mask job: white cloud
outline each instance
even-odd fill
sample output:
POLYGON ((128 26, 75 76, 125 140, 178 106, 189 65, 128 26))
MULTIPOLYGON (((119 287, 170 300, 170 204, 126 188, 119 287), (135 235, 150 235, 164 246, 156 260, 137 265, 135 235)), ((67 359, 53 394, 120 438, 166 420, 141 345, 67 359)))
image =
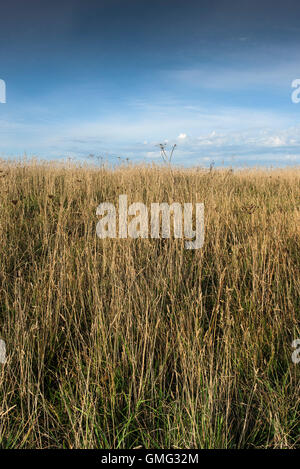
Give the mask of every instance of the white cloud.
POLYGON ((269 137, 265 140, 264 144, 267 146, 275 147, 282 146, 286 145, 286 142, 284 138, 277 135, 269 137))
POLYGON ((287 154, 286 156, 285 154, 285 159, 293 161, 297 161, 297 159, 300 163, 300 154, 287 154))
POLYGON ((147 152, 146 155, 146 157, 152 159, 152 158, 156 159, 160 157, 160 155, 159 151, 150 151, 152 152, 147 152))
POLYGON ((160 158, 160 150, 154 145, 160 142, 169 142, 170 147, 176 140, 181 142, 174 154, 174 163, 192 164, 205 158, 229 161, 236 154, 238 160, 250 161, 263 155, 267 159, 285 162, 292 161, 299 162, 300 144, 300 125, 295 127, 295 116, 286 112, 278 112, 261 109, 217 106, 210 109, 198 106, 191 106, 175 103, 163 104, 152 102, 135 116, 120 112, 119 114, 93 120, 81 119, 76 121, 54 122, 43 120, 39 123, 28 123, 24 120, 1 119, 0 136, 0 155, 19 155, 26 151, 29 156, 35 154, 41 157, 53 158, 73 155, 82 158, 90 153, 124 155, 135 160, 146 158, 151 159, 160 158), (182 128, 189 129, 188 135, 182 132, 182 128))

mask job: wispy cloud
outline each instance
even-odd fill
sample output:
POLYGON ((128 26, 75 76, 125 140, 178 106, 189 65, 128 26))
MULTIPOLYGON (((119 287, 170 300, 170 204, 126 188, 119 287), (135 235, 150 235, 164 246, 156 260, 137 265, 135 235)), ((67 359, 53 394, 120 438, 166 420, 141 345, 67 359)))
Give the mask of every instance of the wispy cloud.
POLYGON ((209 111, 196 107, 192 109, 188 106, 163 108, 158 110, 166 117, 155 119, 157 109, 152 104, 151 111, 147 109, 141 117, 127 121, 125 115, 119 115, 118 119, 66 122, 62 125, 43 123, 36 125, 6 121, 2 122, 2 137, 0 143, 0 151, 4 154, 19 154, 25 151, 29 154, 37 154, 41 156, 53 158, 67 156, 82 158, 90 153, 124 155, 136 160, 147 159, 155 159, 159 157, 159 149, 155 146, 160 142, 168 141, 170 146, 177 141, 177 147, 173 160, 185 164, 198 164, 213 160, 232 164, 233 158, 239 162, 269 160, 272 154, 274 161, 297 161, 300 153, 300 126, 293 125, 294 120, 287 114, 236 108, 220 108, 209 111), (188 129, 187 133, 182 132, 181 128, 188 129))

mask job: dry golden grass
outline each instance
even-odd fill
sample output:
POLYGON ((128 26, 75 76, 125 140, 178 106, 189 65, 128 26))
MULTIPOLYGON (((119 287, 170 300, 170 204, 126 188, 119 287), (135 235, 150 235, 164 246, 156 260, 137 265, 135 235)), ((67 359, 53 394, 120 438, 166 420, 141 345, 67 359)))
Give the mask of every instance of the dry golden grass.
POLYGON ((132 448, 140 445, 146 448, 292 448, 300 447, 300 409, 299 386, 300 366, 292 362, 292 341, 300 336, 300 169, 230 171, 129 166, 117 169, 65 166, 47 163, 9 164, 3 161, 0 166, 0 337, 5 340, 8 352, 7 364, 0 366, 0 440, 2 448, 132 448), (183 240, 98 239, 96 235, 96 209, 100 202, 107 201, 117 204, 119 194, 128 194, 129 203, 139 201, 149 206, 151 202, 205 202, 205 237, 204 248, 196 251, 184 250, 183 240))

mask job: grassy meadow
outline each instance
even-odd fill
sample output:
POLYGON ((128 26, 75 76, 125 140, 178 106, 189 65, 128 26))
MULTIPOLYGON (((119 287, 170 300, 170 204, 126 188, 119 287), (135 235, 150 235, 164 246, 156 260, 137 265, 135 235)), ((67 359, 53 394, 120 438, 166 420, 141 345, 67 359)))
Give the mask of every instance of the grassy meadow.
POLYGON ((124 165, 117 168, 66 165, 43 162, 11 163, 1 161, 0 166, 0 335, 7 347, 7 362, 0 365, 0 444, 1 448, 231 448, 300 448, 300 365, 292 362, 292 341, 300 337, 300 168, 233 170, 124 165), (96 234, 96 209, 100 202, 112 202, 118 207, 118 194, 128 194, 128 203, 143 202, 149 207, 152 202, 203 202, 205 207, 205 243, 200 250, 185 250, 183 239, 99 239, 96 234))

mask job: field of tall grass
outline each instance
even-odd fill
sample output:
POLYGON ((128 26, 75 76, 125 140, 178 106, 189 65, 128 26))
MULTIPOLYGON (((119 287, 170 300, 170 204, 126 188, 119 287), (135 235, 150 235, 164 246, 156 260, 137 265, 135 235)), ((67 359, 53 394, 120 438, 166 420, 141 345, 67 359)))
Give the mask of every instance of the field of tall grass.
POLYGON ((84 167, 41 162, 13 163, 2 161, 0 165, 0 335, 7 347, 7 362, 0 366, 0 444, 2 448, 273 448, 300 448, 300 365, 292 362, 292 341, 300 337, 300 169, 207 170, 199 168, 187 169, 154 166, 84 167), (205 209, 205 243, 200 250, 185 250, 183 239, 99 239, 96 234, 96 209, 100 202, 113 202, 117 207, 119 194, 127 194, 129 203, 142 202, 148 206, 153 202, 203 202, 205 209))

